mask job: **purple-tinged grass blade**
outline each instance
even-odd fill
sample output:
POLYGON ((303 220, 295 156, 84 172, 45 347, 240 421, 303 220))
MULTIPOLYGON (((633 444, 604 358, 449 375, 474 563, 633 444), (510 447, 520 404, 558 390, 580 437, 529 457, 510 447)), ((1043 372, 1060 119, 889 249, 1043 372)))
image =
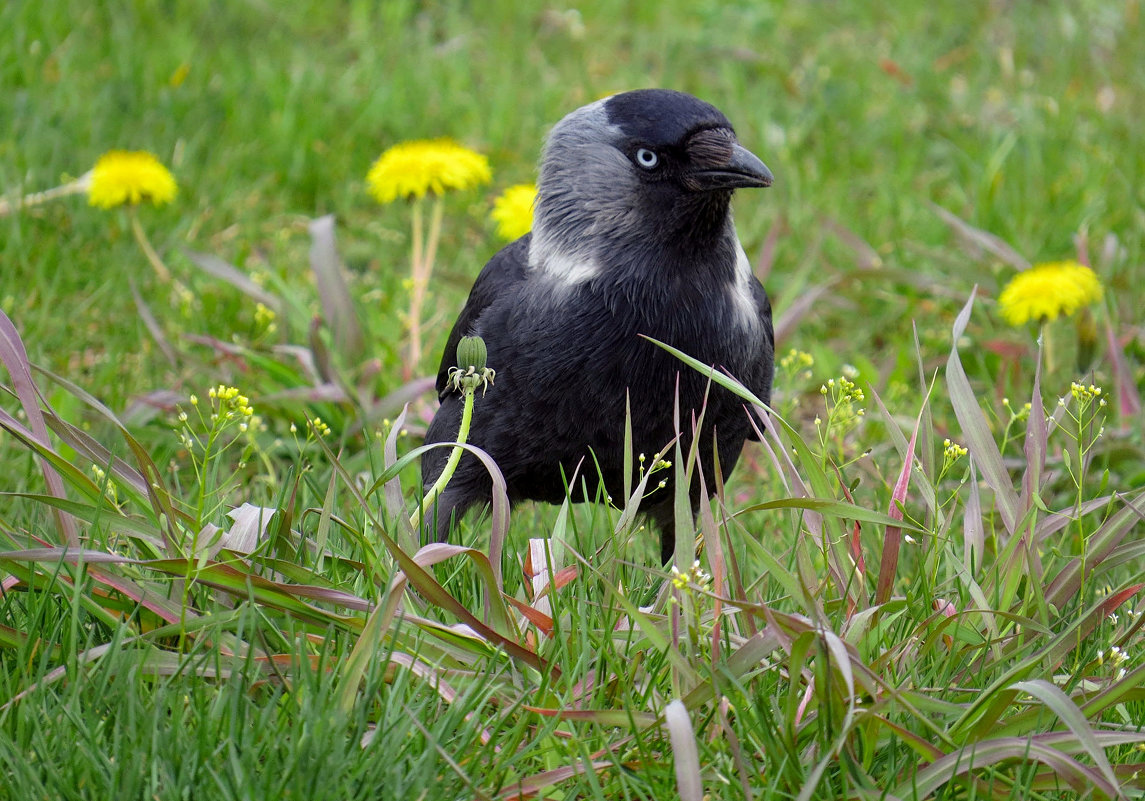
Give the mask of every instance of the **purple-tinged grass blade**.
MULTIPOLYGON (((399 473, 383 484, 383 495, 388 515, 396 527, 395 538, 401 547, 409 553, 416 551, 419 537, 410 525, 405 508, 405 503, 399 473)), ((404 427, 409 405, 405 405, 393 422, 383 447, 383 466, 388 469, 398 461, 397 440, 404 427)))
POLYGON ((1039 736, 1025 737, 1005 737, 981 741, 940 758, 918 771, 891 792, 902 798, 927 798, 952 781, 962 776, 971 775, 974 770, 1013 760, 1032 761, 1046 765, 1078 793, 1088 795, 1097 790, 1110 798, 1125 798, 1118 786, 1107 781, 1100 771, 1086 766, 1054 747, 1044 744, 1039 736))
POLYGON ((0 497, 20 498, 44 504, 66 512, 79 519, 92 524, 98 523, 112 532, 124 534, 137 541, 143 541, 156 548, 162 547, 161 532, 154 524, 134 517, 124 515, 114 506, 103 503, 87 504, 44 494, 13 492, 0 492, 0 497))
POLYGON ((279 314, 283 313, 284 303, 279 297, 260 286, 241 270, 216 256, 183 248, 182 251, 187 258, 206 273, 228 283, 255 301, 264 305, 279 314))
POLYGON ((1082 747, 1106 780, 1114 787, 1118 784, 1108 760, 1085 716, 1074 702, 1059 687, 1041 678, 1013 683, 1012 688, 1030 694, 1039 700, 1061 720, 1077 738, 1082 747))
POLYGON ((970 225, 959 217, 938 205, 931 202, 931 207, 935 212, 956 234, 972 257, 979 258, 983 252, 988 253, 1019 270, 1029 269, 1031 263, 1004 241, 995 235, 970 225))
POLYGON ((46 423, 63 442, 93 463, 110 472, 120 486, 131 489, 142 499, 146 496, 148 489, 146 482, 141 474, 121 459, 116 457, 104 446, 87 433, 63 420, 51 412, 46 412, 46 423))
POLYGON ((797 325, 800 320, 815 307, 818 301, 840 282, 837 278, 823 283, 810 286, 800 292, 799 296, 785 306, 782 312, 777 315, 774 325, 774 338, 777 347, 784 342, 797 325))
POLYGON ((1074 520, 1110 504, 1117 495, 1105 495, 1085 501, 1066 510, 1043 512, 1034 529, 1034 540, 1039 542, 1056 533, 1065 527, 1074 520))
MULTIPOLYGON (((902 538, 902 528, 897 525, 888 525, 885 529, 883 548, 876 588, 874 603, 880 605, 888 602, 894 584, 902 538)), ((905 502, 913 469, 915 448, 923 412, 921 409, 907 447, 902 468, 893 490, 888 515, 900 522, 903 518, 902 506, 905 502)))
POLYGON ((952 348, 947 364, 946 379, 952 406, 966 438, 966 446, 979 464, 983 477, 994 492, 996 505, 1007 532, 1013 536, 1022 517, 1020 499, 1016 493, 986 419, 974 394, 960 360, 958 342, 968 326, 976 292, 976 288, 957 317, 952 330, 952 348))
MULTIPOLYGON (((31 374, 31 367, 26 350, 14 324, 4 312, 0 310, 0 363, 6 367, 12 380, 15 393, 25 413, 31 434, 38 443, 47 449, 51 448, 47 427, 39 403, 39 393, 31 374)), ((46 459, 41 458, 40 463, 46 486, 50 494, 60 498, 66 498, 63 482, 59 475, 46 459)), ((74 520, 65 513, 58 511, 54 512, 62 543, 77 545, 79 539, 74 520)))
POLYGON ((129 286, 136 309, 147 330, 172 368, 177 365, 177 356, 175 351, 149 307, 139 293, 133 280, 129 279, 129 286))
POLYGON ((312 242, 310 252, 310 263, 315 276, 321 304, 326 321, 331 328, 339 355, 351 362, 356 362, 364 351, 365 340, 350 293, 346 284, 336 246, 333 215, 326 215, 312 221, 309 226, 312 242))
POLYGON ((514 782, 501 794, 495 797, 500 801, 532 801, 543 791, 569 779, 590 772, 599 773, 610 768, 617 767, 619 763, 609 760, 595 760, 587 764, 579 759, 571 764, 549 770, 520 779, 514 782))
POLYGON ((673 699, 664 710, 665 725, 668 731, 673 753, 679 801, 703 801, 704 797, 700 771, 698 748, 695 735, 687 708, 680 699, 673 699))
MULTIPOLYGON (((355 480, 320 438, 319 443, 331 459, 336 474, 365 512, 385 547, 408 579, 411 586, 427 601, 457 616, 462 624, 472 629, 477 635, 493 645, 502 647, 507 654, 539 670, 550 670, 555 675, 560 675, 560 668, 547 662, 521 643, 504 635, 480 620, 454 597, 393 538, 387 533, 385 528, 371 512, 365 496, 358 488, 355 480)), ((503 476, 490 456, 485 451, 465 443, 463 448, 480 460, 489 472, 493 483, 493 528, 508 529, 509 504, 503 476)), ((388 467, 375 479, 374 486, 383 485, 428 450, 435 447, 453 447, 454 443, 436 443, 415 448, 388 467)), ((496 587, 501 588, 501 551, 494 552, 494 547, 502 545, 491 538, 489 561, 496 587)), ((365 495, 374 492, 371 487, 365 495)))
POLYGON ((390 417, 422 396, 434 390, 436 378, 431 376, 411 380, 381 398, 369 403, 365 411, 364 416, 367 421, 373 421, 390 417))
MULTIPOLYGON (((124 423, 107 407, 97 399, 70 381, 40 368, 37 368, 40 373, 47 376, 85 404, 99 413, 117 428, 135 459, 138 471, 137 476, 141 477, 157 521, 165 516, 169 527, 174 525, 174 521, 183 521, 187 526, 193 522, 188 514, 176 507, 163 483, 164 476, 152 460, 149 452, 129 431, 124 423)), ((170 553, 176 553, 168 541, 167 545, 170 553)), ((164 538, 168 537, 171 532, 164 530, 164 538)), ((136 481, 133 475, 132 482, 134 487, 136 481)), ((114 463, 111 467, 116 470, 114 463)))
POLYGON ((1024 449, 1026 460, 1026 468, 1022 480, 1021 509, 1024 515, 1035 505, 1035 498, 1040 498, 1041 489, 1047 454, 1048 430, 1041 390, 1042 348, 1041 337, 1039 343, 1031 401, 1031 407, 1027 422, 1024 449))
MULTIPOLYGON (((937 474, 934 443, 936 438, 934 433, 933 418, 928 412, 920 432, 916 455, 922 465, 924 475, 931 476, 937 474)), ((929 381, 926 375, 926 368, 916 322, 912 321, 912 331, 915 356, 918 372, 920 394, 930 397, 938 378, 938 369, 934 370, 929 381)))
POLYGON ((832 217, 826 217, 822 222, 827 231, 837 239, 854 254, 856 266, 863 270, 877 269, 883 265, 883 260, 872 246, 860 236, 832 217))
POLYGON ((465 556, 471 560, 485 586, 486 596, 490 601, 486 605, 491 607, 493 628, 507 637, 519 636, 519 632, 515 631, 502 598, 502 588, 500 582, 500 575, 493 569, 492 560, 478 549, 446 543, 435 542, 425 545, 413 555, 413 560, 422 567, 429 567, 456 556, 465 556))
MULTIPOLYGON (((909 443, 900 429, 900 423, 884 404, 876 390, 872 387, 869 392, 884 421, 887 434, 891 439, 899 456, 905 460, 909 443)), ((922 498, 928 511, 933 514, 936 508, 936 501, 933 488, 926 482, 920 482, 915 487, 916 491, 922 498)), ((913 450, 914 460, 919 462, 918 441, 924 428, 919 420, 916 420, 914 431, 916 441, 913 450)), ((929 394, 925 402, 929 403, 929 394)))
POLYGON ((1109 357, 1116 389, 1119 416, 1122 427, 1127 429, 1136 421, 1140 422, 1142 411, 1142 401, 1131 370, 1126 359, 1123 349, 1119 343, 1107 314, 1104 327, 1109 357))
POLYGON ((786 232, 787 224, 785 217, 781 214, 772 224, 762 244, 754 266, 754 272, 761 282, 766 280, 770 274, 775 261, 778 242, 781 235, 786 232))
MULTIPOLYGON (((0 429, 6 430, 26 447, 40 457, 45 469, 51 469, 58 479, 62 475, 72 487, 80 492, 89 500, 97 500, 101 494, 99 487, 84 473, 59 454, 49 445, 44 444, 38 437, 5 411, 0 408, 0 429)), ((52 493, 50 497, 66 500, 66 494, 62 493, 52 493)), ((62 513, 57 509, 57 515, 62 513)))
MULTIPOLYGON (((714 671, 721 661, 721 656, 723 596, 727 595, 725 584, 726 576, 726 565, 720 533, 716 525, 710 502, 705 500, 699 504, 699 526, 705 543, 709 544, 710 552, 709 560, 712 576, 712 589, 715 596, 712 609, 712 632, 711 641, 712 647, 711 657, 714 671)), ((704 474, 701 468, 698 472, 700 487, 700 498, 705 499, 709 497, 704 474)), ((714 469, 719 470, 718 451, 713 461, 714 469)))
POLYGON ((1086 554, 1072 559, 1057 575, 1046 590, 1045 598, 1046 602, 1060 608, 1077 595, 1086 576, 1091 574, 1138 524, 1145 520, 1145 505, 1142 501, 1145 495, 1139 493, 1133 498, 1123 495, 1115 496, 1126 505, 1109 516, 1089 539, 1086 554))
POLYGON ((963 560, 966 570, 973 576, 973 568, 981 566, 985 548, 985 539, 981 500, 976 466, 972 455, 969 459, 969 485, 968 496, 965 504, 963 526, 963 560))

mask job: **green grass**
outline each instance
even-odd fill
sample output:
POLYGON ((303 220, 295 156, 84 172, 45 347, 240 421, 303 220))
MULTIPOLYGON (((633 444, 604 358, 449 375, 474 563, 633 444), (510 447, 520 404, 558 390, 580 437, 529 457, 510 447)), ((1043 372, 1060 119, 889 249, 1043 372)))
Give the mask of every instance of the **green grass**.
POLYGON ((28 353, 0 349, 0 799, 13 798, 618 798, 1127 798, 1145 795, 1145 664, 1143 660, 1145 431, 1134 407, 1145 384, 1141 265, 1145 259, 1145 64, 1140 3, 870 4, 663 3, 520 11, 495 3, 16 3, 0 6, 0 189, 11 201, 80 176, 109 148, 149 149, 173 170, 181 190, 172 206, 139 209, 144 228, 178 281, 160 283, 137 246, 124 213, 98 211, 77 195, 0 216, 0 306, 28 353), (783 355, 796 348, 812 358, 779 365, 775 429, 741 461, 700 521, 702 574, 674 584, 656 564, 656 539, 628 514, 637 498, 577 507, 517 507, 508 529, 487 515, 465 522, 461 544, 418 553, 406 523, 416 504, 416 446, 433 407, 403 363, 411 211, 370 201, 364 174, 384 147, 408 139, 450 135, 491 158, 493 186, 449 197, 427 311, 427 374, 478 269, 498 247, 487 212, 500 189, 532 178, 544 131, 570 109, 610 92, 652 85, 688 90, 718 105, 777 176, 775 187, 736 198, 737 227, 775 302, 783 355), (1074 319, 1035 329, 1007 327, 994 303, 1014 261, 982 249, 988 232, 1031 263, 1087 256, 1103 282, 1092 364, 1083 364, 1074 319), (206 253, 255 281, 277 313, 272 330, 249 291, 200 267, 206 253), (334 214, 337 258, 311 258, 311 219, 334 214), (207 394, 215 385, 237 386, 260 420, 227 414, 207 394), (523 561, 552 549, 556 582, 539 598, 523 561), (337 325, 359 325, 366 348, 346 347, 337 325), (246 503, 267 511, 238 523, 226 513, 246 503), (1099 399, 1070 391, 1071 381, 1104 389, 1099 399))

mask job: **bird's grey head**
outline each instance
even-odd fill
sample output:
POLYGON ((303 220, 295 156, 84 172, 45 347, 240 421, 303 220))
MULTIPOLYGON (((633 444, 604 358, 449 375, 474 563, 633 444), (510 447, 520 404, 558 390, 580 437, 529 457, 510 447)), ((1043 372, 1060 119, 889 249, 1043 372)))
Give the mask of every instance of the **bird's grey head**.
POLYGON ((530 265, 548 272, 565 284, 591 279, 601 270, 601 253, 630 253, 655 241, 661 248, 682 250, 710 248, 717 239, 735 238, 729 211, 730 198, 735 188, 770 186, 773 177, 762 161, 738 143, 729 120, 715 107, 682 92, 648 89, 613 95, 570 113, 552 129, 542 156, 530 254, 530 265))

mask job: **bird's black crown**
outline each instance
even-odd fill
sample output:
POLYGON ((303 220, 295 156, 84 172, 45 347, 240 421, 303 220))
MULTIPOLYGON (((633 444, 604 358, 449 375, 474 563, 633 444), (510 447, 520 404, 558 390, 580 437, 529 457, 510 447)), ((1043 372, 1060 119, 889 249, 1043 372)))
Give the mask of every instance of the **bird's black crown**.
POLYGON ((607 99, 604 106, 610 123, 619 127, 631 138, 653 144, 668 144, 682 141, 686 136, 697 131, 712 128, 732 128, 731 124, 722 112, 715 107, 688 94, 672 90, 656 89, 642 89, 615 95, 607 99))

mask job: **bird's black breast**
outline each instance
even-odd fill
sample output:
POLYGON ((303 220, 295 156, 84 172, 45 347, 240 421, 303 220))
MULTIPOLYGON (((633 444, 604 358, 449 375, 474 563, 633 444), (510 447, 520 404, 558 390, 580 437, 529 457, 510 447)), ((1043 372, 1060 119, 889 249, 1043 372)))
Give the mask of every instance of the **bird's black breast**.
MULTIPOLYGON (((770 384, 770 344, 762 321, 749 321, 736 306, 731 286, 699 288, 685 281, 637 290, 602 281, 589 281, 572 286, 551 286, 551 278, 531 272, 523 280, 507 285, 505 295, 484 308, 473 329, 487 341, 490 366, 498 371, 495 384, 476 406, 474 442, 490 452, 526 497, 556 499, 563 487, 552 475, 562 465, 567 472, 583 458, 595 458, 603 470, 620 470, 626 406, 630 404, 635 448, 652 455, 674 437, 673 412, 678 386, 682 427, 690 430, 690 418, 704 406, 709 380, 646 338, 668 343, 704 362, 727 370, 765 397, 770 384)), ((740 399, 716 386, 707 397, 706 427, 726 431, 729 451, 724 460, 732 463, 751 427, 740 399)))

